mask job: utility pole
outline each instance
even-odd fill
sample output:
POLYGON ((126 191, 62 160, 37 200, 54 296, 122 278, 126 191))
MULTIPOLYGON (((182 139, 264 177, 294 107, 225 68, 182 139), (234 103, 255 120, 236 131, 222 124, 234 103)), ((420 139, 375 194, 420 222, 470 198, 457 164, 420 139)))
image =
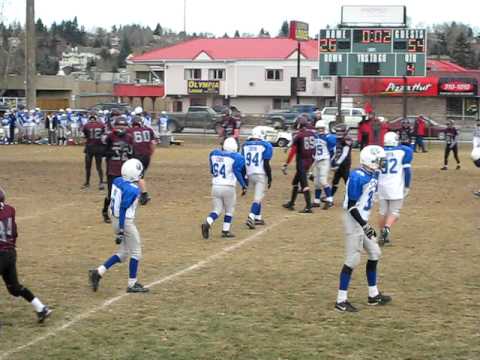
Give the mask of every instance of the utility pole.
POLYGON ((184 25, 183 30, 185 38, 186 36, 186 16, 187 12, 186 8, 187 4, 187 0, 184 0, 184 25))
POLYGON ((25 55, 25 86, 26 104, 28 109, 34 109, 36 106, 36 55, 35 18, 34 10, 35 8, 35 0, 26 0, 26 45, 25 55))

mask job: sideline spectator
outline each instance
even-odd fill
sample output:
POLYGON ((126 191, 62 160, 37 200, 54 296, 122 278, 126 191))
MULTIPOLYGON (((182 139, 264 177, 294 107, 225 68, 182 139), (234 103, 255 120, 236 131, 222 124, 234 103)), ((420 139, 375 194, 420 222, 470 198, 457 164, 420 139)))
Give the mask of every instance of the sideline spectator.
POLYGON ((457 163, 456 169, 458 170, 461 168, 459 159, 458 154, 458 144, 457 140, 458 134, 458 130, 455 128, 453 120, 449 120, 447 123, 447 128, 445 131, 445 140, 446 144, 444 158, 444 165, 440 170, 448 170, 448 158, 451 151, 453 151, 454 156, 457 163))
POLYGON ((239 139, 241 123, 240 118, 233 117, 231 109, 225 109, 223 119, 221 126, 221 130, 219 134, 222 143, 229 137, 234 137, 239 145, 239 139))
POLYGON ((411 127, 408 119, 403 119, 401 122, 401 127, 398 131, 399 141, 400 144, 411 148, 414 142, 414 132, 411 127))
POLYGON ((425 149, 424 138, 426 134, 426 123, 422 115, 421 115, 416 118, 414 130, 415 142, 414 148, 414 152, 418 152, 417 147, 418 145, 421 149, 424 154, 428 151, 425 149))
POLYGON ((371 120, 370 118, 371 114, 368 114, 370 115, 364 117, 360 122, 358 126, 358 142, 360 146, 360 149, 362 149, 369 144, 370 139, 371 127, 371 120))

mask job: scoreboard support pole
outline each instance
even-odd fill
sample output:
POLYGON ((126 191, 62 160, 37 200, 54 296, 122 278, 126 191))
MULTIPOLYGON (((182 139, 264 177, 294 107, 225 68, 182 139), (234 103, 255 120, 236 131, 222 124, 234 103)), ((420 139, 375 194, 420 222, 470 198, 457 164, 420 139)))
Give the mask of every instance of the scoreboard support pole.
POLYGON ((403 118, 407 118, 408 108, 408 101, 407 90, 408 80, 407 76, 404 76, 403 79, 403 92, 402 96, 403 104, 403 118))
POLYGON ((301 56, 300 58, 301 45, 300 41, 297 41, 297 76, 295 84, 296 102, 296 104, 300 104, 300 97, 298 94, 298 88, 300 80, 300 70, 301 56))
POLYGON ((337 110, 336 123, 343 123, 344 121, 342 114, 342 97, 343 87, 342 85, 343 81, 343 77, 339 76, 337 76, 337 110))

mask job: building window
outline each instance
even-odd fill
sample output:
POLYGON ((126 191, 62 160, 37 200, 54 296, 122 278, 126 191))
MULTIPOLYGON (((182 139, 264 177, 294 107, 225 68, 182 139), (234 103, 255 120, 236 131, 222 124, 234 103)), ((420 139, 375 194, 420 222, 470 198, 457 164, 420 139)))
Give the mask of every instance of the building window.
POLYGON ((202 76, 202 72, 201 69, 185 69, 185 80, 200 80, 202 76))
POLYGON ((314 81, 320 81, 321 79, 318 74, 318 69, 312 69, 311 80, 314 81))
POLYGON ((273 109, 276 110, 286 109, 290 107, 290 99, 288 98, 273 98, 273 109))
POLYGON ((281 81, 283 80, 283 70, 279 69, 267 69, 266 72, 266 80, 281 81))
POLYGON ((209 69, 209 80, 225 80, 225 69, 209 69))
POLYGON ((452 116, 462 116, 463 100, 461 97, 447 97, 446 106, 447 104, 447 115, 452 116))

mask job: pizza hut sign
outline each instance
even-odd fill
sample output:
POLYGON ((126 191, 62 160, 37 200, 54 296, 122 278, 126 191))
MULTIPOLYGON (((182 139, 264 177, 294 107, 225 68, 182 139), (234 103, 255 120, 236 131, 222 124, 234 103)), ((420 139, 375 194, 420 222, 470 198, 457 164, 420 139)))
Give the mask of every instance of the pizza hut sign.
POLYGON ((439 79, 439 95, 454 96, 475 96, 477 92, 477 80, 473 78, 449 78, 445 77, 439 79))
POLYGON ((402 96, 405 94, 408 96, 438 96, 438 85, 437 78, 431 77, 422 78, 408 77, 406 84, 402 78, 385 78, 376 80, 372 85, 378 95, 395 96, 402 96))
POLYGON ((390 82, 387 86, 384 92, 384 93, 388 94, 390 93, 397 94, 401 94, 406 90, 407 93, 422 93, 426 92, 430 89, 432 88, 432 84, 425 84, 417 83, 410 85, 401 85, 390 82))

